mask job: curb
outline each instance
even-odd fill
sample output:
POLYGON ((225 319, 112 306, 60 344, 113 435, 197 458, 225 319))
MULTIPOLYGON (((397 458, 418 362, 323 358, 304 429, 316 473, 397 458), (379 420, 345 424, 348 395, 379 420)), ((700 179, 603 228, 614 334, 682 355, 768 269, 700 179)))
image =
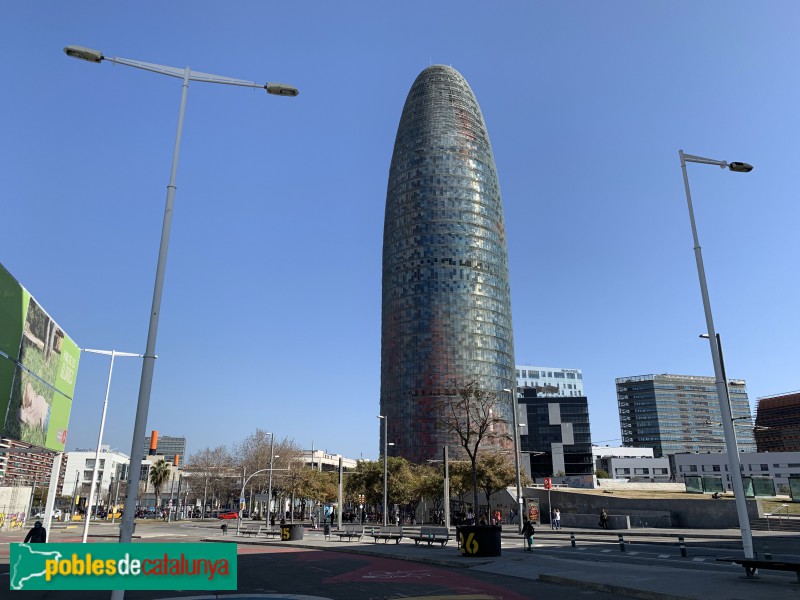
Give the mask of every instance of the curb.
POLYGON ((455 568, 469 568, 492 563, 492 560, 477 560, 473 558, 462 560, 442 558, 434 558, 422 556, 402 555, 390 555, 385 553, 354 547, 322 547, 314 545, 293 543, 289 546, 286 542, 266 541, 256 541, 244 542, 234 536, 232 539, 204 538, 199 541, 206 542, 236 543, 241 545, 270 546, 289 548, 298 548, 321 551, 328 551, 401 560, 412 562, 419 562, 455 568))
POLYGON ((602 592, 607 592, 617 596, 624 596, 644 600, 693 600, 688 597, 665 593, 613 585, 598 583, 558 576, 544 574, 540 574, 538 579, 544 582, 584 588, 602 592))

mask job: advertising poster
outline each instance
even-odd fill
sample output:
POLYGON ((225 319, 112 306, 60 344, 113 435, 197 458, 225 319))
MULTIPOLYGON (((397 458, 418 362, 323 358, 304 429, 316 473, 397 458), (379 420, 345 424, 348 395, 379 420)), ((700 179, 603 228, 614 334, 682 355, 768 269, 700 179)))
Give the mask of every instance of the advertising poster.
POLYGON ((0 361, 0 429, 3 436, 61 452, 65 444, 80 355, 79 348, 37 302, 21 284, 0 264, 0 361))
POLYGON ((527 515, 529 520, 533 523, 540 524, 541 520, 539 502, 539 498, 533 498, 531 499, 527 499, 527 515))

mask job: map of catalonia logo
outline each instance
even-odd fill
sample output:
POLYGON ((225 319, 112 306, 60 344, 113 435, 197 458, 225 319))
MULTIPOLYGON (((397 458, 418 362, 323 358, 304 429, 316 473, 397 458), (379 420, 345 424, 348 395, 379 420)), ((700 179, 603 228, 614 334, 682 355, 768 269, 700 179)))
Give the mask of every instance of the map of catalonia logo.
POLYGON ((203 543, 125 544, 88 544, 74 543, 22 544, 10 544, 10 590, 237 590, 237 557, 235 544, 203 543))

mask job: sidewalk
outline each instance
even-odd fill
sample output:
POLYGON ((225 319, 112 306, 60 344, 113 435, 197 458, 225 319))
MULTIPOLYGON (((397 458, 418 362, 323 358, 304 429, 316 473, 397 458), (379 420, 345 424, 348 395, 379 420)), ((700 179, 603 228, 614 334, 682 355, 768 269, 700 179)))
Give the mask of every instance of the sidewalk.
MULTIPOLYGON (((492 558, 470 558, 461 556, 453 539, 445 547, 420 545, 404 540, 399 544, 379 542, 375 543, 369 538, 348 542, 323 540, 322 531, 306 529, 304 540, 291 542, 230 536, 206 538, 207 541, 313 549, 384 557, 452 567, 473 569, 496 574, 582 587, 621 596, 653 600, 775 600, 800 599, 800 585, 794 572, 768 571, 760 572, 757 579, 746 579, 743 567, 718 562, 711 556, 699 556, 696 551, 683 559, 675 548, 663 550, 663 554, 630 550, 625 553, 594 544, 584 544, 572 549, 567 531, 566 544, 554 546, 539 542, 532 553, 524 553, 521 539, 511 531, 503 531, 501 556, 492 558)), ((729 531, 700 532, 694 530, 685 532, 711 539, 733 540, 737 537, 729 531)), ((663 537, 674 536, 677 530, 651 531, 634 533, 663 537)), ((551 542, 553 537, 537 530, 537 536, 551 542)), ((729 552, 730 556, 741 555, 740 550, 729 552)), ((578 535, 588 533, 574 530, 578 535)), ((800 553, 799 539, 796 553, 800 553)))

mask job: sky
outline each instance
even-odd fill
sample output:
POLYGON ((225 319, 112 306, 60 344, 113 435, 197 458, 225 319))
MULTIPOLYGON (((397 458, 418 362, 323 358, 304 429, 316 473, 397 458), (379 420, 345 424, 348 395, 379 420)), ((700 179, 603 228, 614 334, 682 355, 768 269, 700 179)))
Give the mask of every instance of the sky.
MULTIPOLYGON (((450 64, 465 77, 479 101, 493 148, 506 217, 516 363, 582 369, 594 443, 621 443, 614 378, 659 373, 713 376, 708 342, 697 338, 706 328, 678 152, 755 165, 748 175, 694 163, 687 166, 716 330, 722 336, 727 374, 745 380, 753 408, 758 398, 800 389, 798 380, 797 171, 800 88, 796 75, 800 5, 794 2, 503 2, 445 1, 367 2, 195 2, 3 2, 0 29, 7 50, 0 96, 0 261, 82 348, 144 352, 181 89, 177 79, 106 62, 96 65, 66 57, 61 48, 80 44, 116 56, 254 81, 287 83, 301 90, 296 98, 269 96, 263 91, 193 82, 188 93, 147 430, 187 438, 189 455, 206 447, 233 446, 258 429, 349 458, 376 458, 379 453, 381 258, 386 186, 394 139, 406 95, 417 75, 431 64, 450 64)), ((109 366, 107 356, 82 354, 66 448, 96 448, 109 366)), ((129 455, 141 372, 140 358, 118 358, 114 365, 103 443, 129 455)))

